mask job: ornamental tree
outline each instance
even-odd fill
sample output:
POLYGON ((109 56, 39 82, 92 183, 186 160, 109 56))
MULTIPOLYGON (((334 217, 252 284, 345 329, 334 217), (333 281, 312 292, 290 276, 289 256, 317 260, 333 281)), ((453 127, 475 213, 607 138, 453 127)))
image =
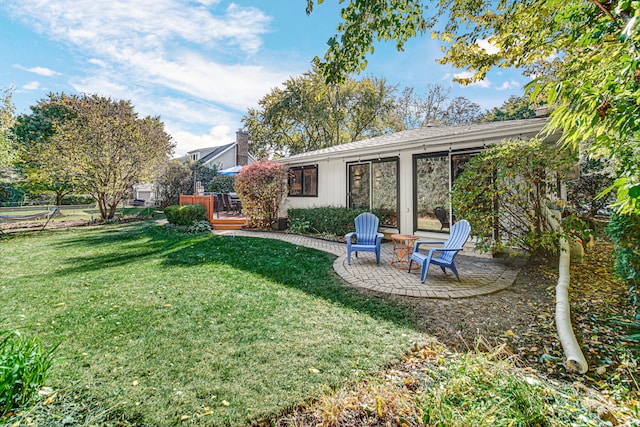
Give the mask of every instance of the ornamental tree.
POLYGON ((473 157, 465 166, 464 172, 454 181, 452 191, 452 204, 456 216, 468 220, 477 239, 476 248, 483 250, 500 251, 504 249, 516 248, 538 256, 544 256, 557 251, 558 234, 547 220, 546 207, 554 197, 558 181, 575 163, 575 157, 563 151, 559 151, 539 140, 525 141, 513 140, 491 148, 473 157))
POLYGON ((242 204, 242 208, 250 227, 263 228, 270 228, 273 222, 277 217, 280 206, 287 193, 288 187, 287 182, 288 174, 283 164, 272 161, 262 160, 243 167, 236 177, 235 189, 242 204))
POLYGON ((58 122, 52 140, 59 152, 64 154, 61 159, 77 180, 78 187, 88 193, 96 200, 103 219, 109 219, 114 217, 117 205, 125 198, 134 183, 150 180, 167 160, 173 148, 172 138, 164 132, 164 126, 158 117, 148 117, 140 118, 129 101, 118 101, 96 95, 82 95, 84 96, 71 98, 69 102, 75 117, 58 122))

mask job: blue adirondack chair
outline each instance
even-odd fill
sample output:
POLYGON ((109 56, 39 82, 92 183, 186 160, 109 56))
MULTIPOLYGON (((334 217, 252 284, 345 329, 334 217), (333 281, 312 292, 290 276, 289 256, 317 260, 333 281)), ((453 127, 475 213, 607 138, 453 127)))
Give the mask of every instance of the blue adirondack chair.
POLYGON ((359 215, 355 219, 355 232, 351 232, 345 235, 347 246, 348 263, 350 266, 351 252, 355 252, 357 257, 358 252, 374 252, 376 256, 376 264, 380 265, 380 249, 381 241, 384 235, 378 232, 379 218, 371 213, 366 212, 359 215), (352 237, 356 235, 356 242, 352 243, 352 237))
POLYGON ((460 281, 458 273, 454 263, 454 259, 458 252, 462 250, 464 245, 468 239, 470 232, 470 224, 465 220, 461 220, 452 226, 449 239, 445 242, 433 242, 417 241, 410 259, 408 271, 410 274, 412 265, 414 261, 420 264, 422 268, 421 275, 421 282, 424 283, 428 272, 429 265, 434 264, 441 267, 442 271, 446 273, 445 268, 449 268, 455 275, 459 282, 460 281), (443 248, 431 248, 427 254, 418 251, 421 244, 442 244, 443 248), (440 253, 439 257, 433 256, 437 253, 440 253))

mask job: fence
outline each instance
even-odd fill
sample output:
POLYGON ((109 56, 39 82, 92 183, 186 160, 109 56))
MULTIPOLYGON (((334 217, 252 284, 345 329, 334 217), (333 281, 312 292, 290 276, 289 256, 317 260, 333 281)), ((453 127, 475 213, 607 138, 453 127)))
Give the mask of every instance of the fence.
POLYGON ((198 204, 204 206, 207 212, 207 217, 209 222, 213 222, 215 210, 214 201, 214 195, 212 194, 204 196, 205 195, 184 195, 180 194, 180 205, 196 205, 198 204))

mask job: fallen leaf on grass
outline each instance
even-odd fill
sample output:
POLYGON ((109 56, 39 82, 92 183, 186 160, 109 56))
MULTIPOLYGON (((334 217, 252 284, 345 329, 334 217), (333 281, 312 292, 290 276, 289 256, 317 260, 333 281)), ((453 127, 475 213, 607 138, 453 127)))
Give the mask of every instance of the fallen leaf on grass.
POLYGON ((311 373, 318 373, 321 372, 317 369, 313 367, 310 367, 308 371, 311 373))
POLYGON ((205 412, 199 413, 197 415, 198 417, 202 417, 207 416, 213 414, 213 413, 210 408, 211 407, 204 407, 203 410, 205 412))

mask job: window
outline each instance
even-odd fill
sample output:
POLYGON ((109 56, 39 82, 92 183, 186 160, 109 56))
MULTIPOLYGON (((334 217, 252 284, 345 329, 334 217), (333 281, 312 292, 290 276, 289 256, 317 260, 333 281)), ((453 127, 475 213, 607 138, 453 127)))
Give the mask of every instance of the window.
POLYGON ((349 187, 348 208, 355 209, 375 210, 381 214, 381 225, 393 227, 398 227, 397 215, 398 211, 398 160, 394 158, 375 161, 360 162, 348 165, 349 187))
POLYGON ((464 152, 453 152, 418 155, 414 157, 414 176, 416 192, 414 197, 416 230, 449 232, 451 224, 455 222, 455 211, 452 215, 451 209, 450 190, 453 182, 463 171, 466 164, 479 150, 464 152))
POLYGON ((317 197, 318 193, 318 168, 316 164, 311 166, 295 167, 289 169, 289 196, 296 197, 317 197))

